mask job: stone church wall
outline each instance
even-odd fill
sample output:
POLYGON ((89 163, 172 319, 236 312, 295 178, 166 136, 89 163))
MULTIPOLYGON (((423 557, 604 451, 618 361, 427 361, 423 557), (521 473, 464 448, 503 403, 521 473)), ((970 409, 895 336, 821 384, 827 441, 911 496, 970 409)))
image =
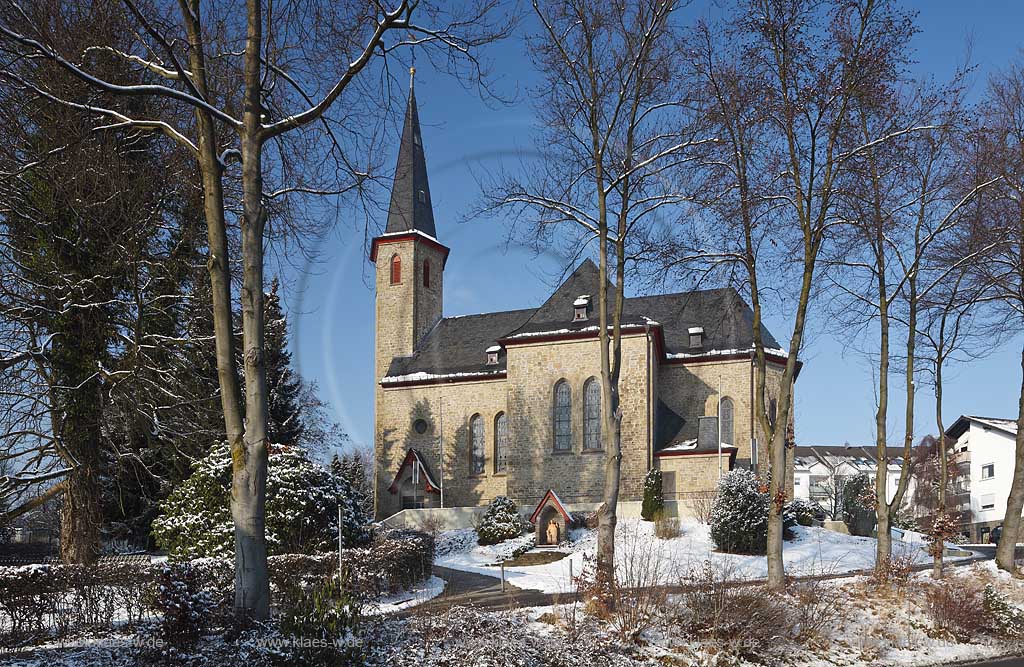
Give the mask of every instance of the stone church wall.
MULTIPOLYGON (((502 379, 482 382, 455 383, 378 390, 376 450, 377 517, 385 517, 401 509, 401 500, 397 494, 387 491, 408 449, 415 448, 420 451, 435 477, 444 477, 437 481, 445 486, 444 507, 485 505, 496 496, 506 494, 506 473, 495 473, 494 448, 494 422, 497 414, 506 410, 507 383, 502 379), (477 413, 483 419, 485 442, 485 470, 483 475, 471 475, 470 440, 469 420, 477 413), (417 433, 413 423, 422 418, 429 426, 424 434, 417 433), (444 445, 445 457, 442 465, 438 455, 441 441, 444 445)), ((439 506, 439 498, 432 494, 430 506, 439 506)))
MULTIPOLYGON (((597 503, 602 499, 605 474, 605 451, 583 451, 583 387, 589 377, 600 377, 599 343, 596 339, 517 344, 507 349, 509 388, 508 406, 513 430, 513 445, 510 460, 509 494, 520 504, 537 504, 548 488, 552 488, 564 502, 573 505, 597 503), (572 446, 570 452, 555 452, 553 440, 553 405, 555 384, 563 378, 570 384, 572 399, 572 446)), ((639 500, 642 494, 642 480, 648 468, 648 343, 645 335, 623 337, 620 388, 622 416, 622 473, 620 495, 622 501, 639 500)))

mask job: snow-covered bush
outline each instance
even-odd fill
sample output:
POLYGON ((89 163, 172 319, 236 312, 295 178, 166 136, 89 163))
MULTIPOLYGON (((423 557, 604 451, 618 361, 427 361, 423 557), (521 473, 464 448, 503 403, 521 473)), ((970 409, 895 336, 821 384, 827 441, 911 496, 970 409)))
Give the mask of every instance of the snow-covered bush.
POLYGON ((767 545, 767 532, 769 505, 768 493, 761 491, 759 479, 752 471, 739 469, 729 472, 722 476, 711 512, 710 521, 710 533, 718 549, 728 553, 751 554, 765 554, 767 545))
POLYGON ((984 590, 983 597, 984 607, 990 628, 999 636, 1014 639, 1024 637, 1024 611, 1009 602, 1005 594, 1000 592, 991 584, 987 584, 984 590))
POLYGON ((160 638, 171 644, 187 643, 195 640, 205 630, 209 627, 211 619, 215 612, 214 598, 209 591, 203 590, 199 573, 189 563, 167 563, 162 566, 156 579, 151 603, 158 616, 156 627, 160 638))
MULTIPOLYGON (((369 519, 362 510, 357 496, 345 480, 332 475, 325 467, 314 462, 299 448, 274 446, 269 454, 266 499, 266 539, 269 554, 312 553, 336 548, 338 535, 338 505, 342 508, 342 542, 347 546, 356 546, 367 542, 369 519)), ((176 558, 229 557, 233 554, 233 526, 230 509, 231 458, 227 443, 221 443, 196 464, 192 475, 161 504, 162 515, 153 521, 153 534, 158 545, 176 558)))
POLYGON ((657 515, 663 510, 664 506, 662 472, 658 469, 650 469, 644 477, 643 498, 641 512, 642 518, 647 521, 654 521, 657 515))
POLYGON ((804 526, 811 526, 817 513, 819 512, 819 508, 812 502, 806 499, 800 498, 796 498, 786 505, 786 513, 790 515, 795 523, 804 526))
POLYGON ((504 496, 497 496, 488 506, 476 528, 479 545, 493 545, 518 536, 523 532, 523 522, 519 515, 517 507, 513 501, 504 496))

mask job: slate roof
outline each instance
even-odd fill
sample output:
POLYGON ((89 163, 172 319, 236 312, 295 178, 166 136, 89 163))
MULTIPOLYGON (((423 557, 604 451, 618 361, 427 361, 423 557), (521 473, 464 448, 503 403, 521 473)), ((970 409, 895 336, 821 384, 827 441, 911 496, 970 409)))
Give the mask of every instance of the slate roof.
MULTIPOLYGON (((794 458, 799 465, 802 459, 806 459, 805 463, 809 464, 818 459, 825 457, 839 458, 852 460, 857 459, 865 459, 873 468, 876 463, 876 449, 874 445, 863 446, 849 445, 809 446, 803 445, 794 447, 794 458)), ((903 447, 886 447, 886 455, 891 463, 901 463, 903 456, 903 447)))
POLYGON ((424 153, 419 123, 417 106, 413 87, 411 85, 404 122, 394 179, 385 233, 390 234, 418 230, 432 237, 436 237, 436 232, 424 153))
POLYGON ((963 415, 946 430, 946 435, 952 438, 959 438, 967 429, 972 421, 980 424, 986 428, 994 428, 1015 437, 1017 434, 1017 421, 1014 419, 1008 419, 987 417, 972 415, 963 415))
MULTIPOLYGON (((517 338, 548 332, 571 333, 596 328, 600 269, 589 259, 581 263, 542 305, 536 308, 441 319, 420 343, 414 356, 394 358, 386 374, 391 381, 406 378, 411 380, 470 373, 500 373, 506 369, 505 350, 500 351, 498 366, 486 366, 486 349, 500 341, 512 342, 517 338), (584 294, 592 296, 589 320, 573 323, 574 301, 584 294)), ((662 327, 667 355, 692 356, 718 352, 745 352, 753 348, 752 311, 733 288, 725 288, 672 294, 627 298, 624 303, 623 324, 641 326, 649 321, 658 322, 662 327), (704 330, 704 345, 699 349, 689 348, 688 328, 700 325, 704 330)), ((763 329, 766 348, 778 348, 779 344, 767 329, 763 329)))

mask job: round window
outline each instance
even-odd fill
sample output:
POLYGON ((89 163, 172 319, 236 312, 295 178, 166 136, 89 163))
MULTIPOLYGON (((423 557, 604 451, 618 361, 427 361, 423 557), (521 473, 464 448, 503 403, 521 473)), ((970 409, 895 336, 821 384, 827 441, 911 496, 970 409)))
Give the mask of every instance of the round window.
POLYGON ((413 424, 413 427, 416 432, 421 435, 427 432, 428 428, 428 423, 423 419, 416 419, 413 424))

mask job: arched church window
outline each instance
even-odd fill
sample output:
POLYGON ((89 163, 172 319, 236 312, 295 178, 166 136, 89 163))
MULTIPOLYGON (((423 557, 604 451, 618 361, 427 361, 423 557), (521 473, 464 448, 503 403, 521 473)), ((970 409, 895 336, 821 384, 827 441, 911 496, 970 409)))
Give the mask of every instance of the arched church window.
POLYGON ((507 460, 510 436, 509 435, 507 415, 503 412, 499 412, 495 419, 495 430, 494 428, 495 448, 495 472, 505 472, 507 465, 507 460))
POLYGON ((590 377, 584 385, 584 441, 583 446, 585 450, 598 450, 602 448, 601 437, 601 386, 596 377, 590 377))
POLYGON ((476 475, 483 474, 485 469, 485 458, 484 427, 482 417, 478 414, 473 416, 470 420, 471 456, 471 468, 472 474, 476 475))
POLYGON ((396 254, 392 256, 390 263, 390 283, 393 285, 401 283, 401 260, 400 255, 396 254))
POLYGON ((423 285, 426 289, 430 287, 430 264, 429 260, 425 260, 423 266, 423 285))
POLYGON ((566 380, 560 380, 555 386, 554 397, 553 420, 554 451, 571 451, 571 390, 566 380))
POLYGON ((720 430, 722 443, 730 444, 735 444, 734 427, 734 403, 732 399, 728 397, 721 398, 720 410, 720 430))

